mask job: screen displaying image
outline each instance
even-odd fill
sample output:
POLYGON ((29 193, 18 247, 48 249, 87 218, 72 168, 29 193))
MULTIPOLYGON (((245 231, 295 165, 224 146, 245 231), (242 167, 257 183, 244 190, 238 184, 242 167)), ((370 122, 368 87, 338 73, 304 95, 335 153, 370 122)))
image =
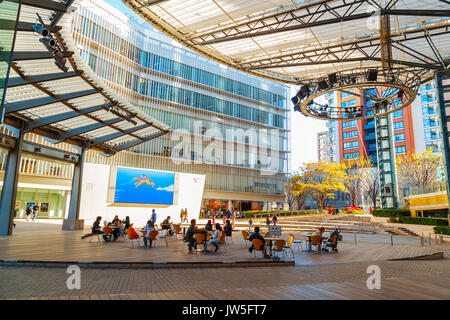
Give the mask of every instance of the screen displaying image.
POLYGON ((174 186, 175 174, 173 173, 139 169, 117 168, 116 183, 114 197, 114 203, 156 204, 173 204, 174 186))

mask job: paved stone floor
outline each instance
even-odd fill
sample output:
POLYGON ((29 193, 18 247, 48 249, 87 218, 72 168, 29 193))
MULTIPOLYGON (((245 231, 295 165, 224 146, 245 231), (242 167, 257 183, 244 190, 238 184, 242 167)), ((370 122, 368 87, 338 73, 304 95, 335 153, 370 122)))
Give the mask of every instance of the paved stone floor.
POLYGON ((26 268, 0 267, 0 299, 197 299, 204 300, 249 299, 261 300, 292 299, 450 299, 450 261, 446 259, 426 261, 372 261, 341 264, 293 267, 186 269, 81 269, 81 290, 67 290, 66 282, 69 276, 64 269, 26 268), (366 272, 369 265, 379 265, 381 272, 381 290, 369 290, 366 285, 366 281, 370 275, 366 272))
MULTIPOLYGON (((317 253, 295 252, 295 267, 209 268, 152 269, 81 269, 81 290, 67 290, 66 282, 69 276, 64 268, 0 267, 0 299, 198 299, 202 300, 231 299, 411 299, 450 299, 450 244, 421 246, 416 244, 387 244, 383 241, 378 242, 377 235, 366 235, 365 241, 355 243, 344 235, 344 241, 339 244, 339 253, 317 253), (366 271, 369 265, 378 265, 381 269, 381 290, 367 290, 366 281, 369 276, 366 271), (444 259, 421 261, 387 261, 391 259, 403 258, 436 252, 444 251, 444 259)), ((193 262, 198 261, 261 260, 262 257, 253 258, 241 243, 241 233, 235 233, 233 244, 229 245, 226 252, 220 251, 216 254, 188 254, 186 249, 181 252, 182 241, 170 239, 168 248, 164 245, 153 249, 131 248, 125 239, 111 244, 100 244, 96 241, 80 240, 83 231, 64 231, 47 226, 41 230, 35 229, 31 232, 19 233, 9 237, 0 237, 0 259, 79 261, 182 261, 193 262)), ((26 228, 34 228, 31 222, 26 228)))

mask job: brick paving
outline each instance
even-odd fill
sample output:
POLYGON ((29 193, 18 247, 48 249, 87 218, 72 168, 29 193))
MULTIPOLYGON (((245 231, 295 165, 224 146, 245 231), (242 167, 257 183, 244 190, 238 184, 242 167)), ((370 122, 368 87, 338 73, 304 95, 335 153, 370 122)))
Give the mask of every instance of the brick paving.
POLYGON ((138 299, 355 299, 450 299, 450 261, 446 259, 427 261, 390 261, 358 262, 342 264, 276 268, 225 268, 203 269, 81 269, 81 290, 69 290, 66 286, 68 275, 64 269, 29 268, 25 267, 0 267, 0 299, 138 299), (368 266, 373 264, 377 265, 381 268, 382 290, 367 290, 366 281, 369 276, 366 272, 368 266))

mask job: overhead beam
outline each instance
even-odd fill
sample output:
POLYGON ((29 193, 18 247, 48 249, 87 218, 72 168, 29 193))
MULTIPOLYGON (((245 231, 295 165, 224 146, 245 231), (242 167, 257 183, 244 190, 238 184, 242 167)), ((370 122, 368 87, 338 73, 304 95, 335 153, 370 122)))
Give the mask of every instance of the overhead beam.
POLYGON ((75 71, 71 71, 69 72, 62 72, 33 76, 27 76, 26 80, 21 77, 10 78, 8 81, 8 88, 9 88, 31 84, 41 82, 51 81, 64 79, 73 77, 81 75, 80 74, 80 73, 75 71))
POLYGON ((117 118, 116 118, 97 123, 96 123, 78 128, 66 131, 67 132, 60 133, 56 139, 59 142, 65 141, 66 139, 86 133, 90 131, 96 130, 101 128, 107 126, 123 121, 125 121, 125 119, 119 117, 117 118))
MULTIPOLYGON (((54 58, 50 52, 46 51, 18 51, 13 53, 13 61, 18 61, 35 60, 50 59, 54 59, 54 58)), ((67 51, 63 53, 66 58, 67 57, 73 55, 73 51, 67 51)))
POLYGON ((140 144, 151 140, 159 137, 169 132, 163 131, 161 131, 143 138, 142 140, 134 140, 120 145, 115 148, 119 151, 122 151, 140 144))
POLYGON ((95 89, 84 90, 84 91, 69 93, 57 96, 54 96, 57 98, 50 97, 50 96, 28 100, 23 101, 19 101, 11 103, 5 104, 6 110, 6 114, 25 110, 46 105, 78 98, 98 93, 101 90, 95 89))
POLYGON ((11 136, 1 133, 0 134, 0 148, 3 148, 9 150, 14 150, 16 145, 16 141, 17 139, 11 136))
POLYGON ((76 163, 79 161, 80 155, 70 152, 50 147, 39 144, 31 143, 33 142, 24 141, 22 149, 22 152, 36 156, 41 156, 47 158, 52 158, 50 159, 71 163, 76 163))
POLYGON ((65 4, 63 3, 47 0, 21 0, 21 4, 24 5, 30 6, 43 9, 50 10, 58 12, 63 12, 63 13, 67 12, 67 8, 65 4))
POLYGON ((100 110, 101 110, 105 107, 108 107, 114 105, 111 103, 105 104, 86 108, 76 111, 72 111, 64 113, 36 119, 31 121, 27 121, 25 124, 24 131, 29 132, 36 128, 48 125, 80 116, 100 110))
POLYGON ((120 137, 140 130, 150 127, 147 123, 143 125, 124 130, 120 132, 113 133, 108 135, 97 138, 96 138, 87 144, 86 148, 90 148, 97 145, 120 137))
POLYGON ((383 14, 395 16, 424 16, 449 17, 450 15, 450 10, 424 10, 394 9, 395 10, 389 9, 391 10, 381 10, 381 14, 383 14))

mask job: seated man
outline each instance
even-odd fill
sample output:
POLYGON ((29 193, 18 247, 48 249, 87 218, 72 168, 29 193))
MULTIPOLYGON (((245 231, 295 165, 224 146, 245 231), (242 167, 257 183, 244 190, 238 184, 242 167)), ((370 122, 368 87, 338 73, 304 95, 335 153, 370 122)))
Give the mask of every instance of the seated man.
POLYGON ((171 226, 170 220, 170 216, 169 216, 162 222, 161 227, 164 230, 169 230, 171 226))
POLYGON ((192 251, 192 248, 193 246, 195 250, 197 247, 197 245, 196 240, 194 236, 195 234, 200 232, 201 231, 197 230, 196 224, 196 220, 192 218, 191 223, 191 224, 186 232, 185 236, 184 241, 188 242, 189 253, 193 252, 192 251))
MULTIPOLYGON (((259 239, 263 242, 263 246, 262 249, 264 253, 264 255, 266 255, 265 240, 263 236, 259 233, 260 231, 259 227, 255 227, 254 229, 254 233, 253 231, 247 240, 251 242, 254 239, 259 239)), ((254 249, 253 243, 249 249, 250 254, 254 249)))

